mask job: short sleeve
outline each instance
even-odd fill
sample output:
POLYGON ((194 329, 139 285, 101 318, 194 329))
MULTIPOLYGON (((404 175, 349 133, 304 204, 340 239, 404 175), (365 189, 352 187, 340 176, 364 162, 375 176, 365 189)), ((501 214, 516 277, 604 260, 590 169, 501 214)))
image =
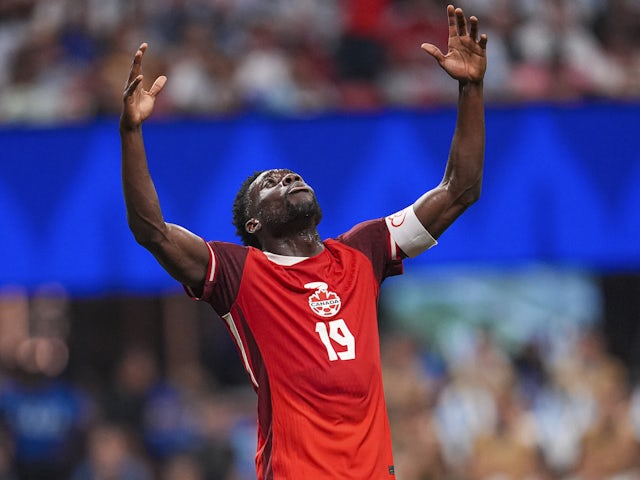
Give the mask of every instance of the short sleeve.
POLYGON ((369 259, 373 267, 375 276, 380 284, 384 278, 404 273, 403 271, 402 257, 396 248, 383 218, 370 220, 357 224, 347 232, 339 236, 336 240, 360 251, 369 259))
POLYGON ((225 242, 212 241, 206 242, 210 255, 206 277, 200 291, 195 291, 187 286, 184 286, 186 293, 194 299, 203 301, 212 305, 219 315, 223 315, 229 312, 231 306, 235 301, 241 283, 247 255, 250 247, 242 246, 225 242))

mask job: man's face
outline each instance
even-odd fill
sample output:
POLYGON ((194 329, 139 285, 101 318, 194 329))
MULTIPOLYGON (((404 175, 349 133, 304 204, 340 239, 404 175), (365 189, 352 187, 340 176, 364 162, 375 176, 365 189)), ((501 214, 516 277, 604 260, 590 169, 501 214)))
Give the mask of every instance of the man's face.
POLYGON ((311 218, 315 218, 315 225, 319 222, 322 214, 313 189, 305 183, 301 176, 287 169, 272 169, 264 172, 255 179, 249 190, 251 203, 250 210, 250 216, 256 218, 265 226, 281 228, 299 221, 311 218))

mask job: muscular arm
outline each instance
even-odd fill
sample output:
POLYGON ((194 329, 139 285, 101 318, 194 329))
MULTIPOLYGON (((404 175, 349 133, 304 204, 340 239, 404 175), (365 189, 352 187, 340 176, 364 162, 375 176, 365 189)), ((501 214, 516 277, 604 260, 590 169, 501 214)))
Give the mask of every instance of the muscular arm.
POLYGON ((483 79, 486 68, 486 46, 487 38, 484 34, 478 38, 478 23, 476 18, 472 17, 467 21, 462 10, 449 6, 447 10, 449 22, 449 35, 448 52, 445 56, 438 48, 430 44, 423 44, 422 48, 434 57, 445 71, 459 83, 458 116, 444 175, 440 184, 420 197, 414 204, 414 210, 418 218, 428 231, 437 239, 453 222, 462 213, 480 197, 484 158, 485 134, 483 87, 483 79))
POLYGON ((186 229, 164 221, 158 196, 149 171, 142 133, 142 123, 152 113, 156 95, 161 91, 166 81, 166 77, 159 77, 147 92, 142 87, 141 61, 147 45, 143 44, 135 55, 126 88, 123 97, 123 109, 120 121, 120 132, 122 152, 122 182, 127 214, 128 224, 137 242, 149 250, 170 275, 180 282, 198 289, 203 283, 208 265, 209 253, 203 240, 186 229))

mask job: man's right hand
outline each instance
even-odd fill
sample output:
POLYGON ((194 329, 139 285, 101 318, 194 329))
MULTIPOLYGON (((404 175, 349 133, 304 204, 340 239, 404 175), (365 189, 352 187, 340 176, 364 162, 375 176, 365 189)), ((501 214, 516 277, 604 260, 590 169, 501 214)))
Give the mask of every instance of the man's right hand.
POLYGON ((123 95, 123 108, 120 120, 120 126, 121 130, 133 130, 138 129, 141 125, 153 112, 156 96, 163 88, 167 79, 167 76, 159 76, 148 91, 143 89, 142 84, 143 77, 142 72, 142 58, 148 46, 146 43, 142 43, 136 53, 134 57, 126 86, 123 95))

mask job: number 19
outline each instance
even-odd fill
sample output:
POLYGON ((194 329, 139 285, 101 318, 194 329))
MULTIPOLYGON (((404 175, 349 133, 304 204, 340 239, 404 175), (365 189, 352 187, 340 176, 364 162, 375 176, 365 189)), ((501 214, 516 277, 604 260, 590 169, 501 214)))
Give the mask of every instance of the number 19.
POLYGON ((347 326, 343 319, 339 319, 328 322, 329 328, 327 331, 327 325, 323 322, 317 322, 315 330, 319 335, 320 338, 327 350, 328 356, 330 361, 341 360, 350 360, 355 359, 355 338, 347 326), (333 346, 333 342, 345 348, 337 353, 333 346))

